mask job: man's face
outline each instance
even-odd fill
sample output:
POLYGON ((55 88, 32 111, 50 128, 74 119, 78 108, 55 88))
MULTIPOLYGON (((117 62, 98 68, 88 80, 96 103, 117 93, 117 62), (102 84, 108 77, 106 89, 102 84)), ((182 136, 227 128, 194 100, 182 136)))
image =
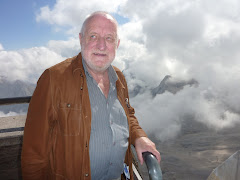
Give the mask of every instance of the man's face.
POLYGON ((100 15, 96 15, 89 20, 85 26, 85 28, 83 34, 79 34, 82 55, 86 63, 87 67, 91 70, 95 72, 104 72, 110 65, 114 59, 115 57, 116 51, 119 45, 119 41, 117 37, 117 27, 115 23, 110 19, 107 17, 100 15))

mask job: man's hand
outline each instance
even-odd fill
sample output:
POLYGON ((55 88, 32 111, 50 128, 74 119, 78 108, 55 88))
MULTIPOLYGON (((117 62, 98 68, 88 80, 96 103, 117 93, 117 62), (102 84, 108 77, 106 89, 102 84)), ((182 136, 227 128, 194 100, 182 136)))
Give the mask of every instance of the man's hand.
POLYGON ((139 160, 142 166, 144 160, 143 159, 142 154, 143 152, 147 152, 147 151, 152 153, 157 159, 160 164, 161 157, 160 154, 157 150, 155 145, 149 138, 145 137, 140 137, 135 140, 135 147, 137 154, 139 160))

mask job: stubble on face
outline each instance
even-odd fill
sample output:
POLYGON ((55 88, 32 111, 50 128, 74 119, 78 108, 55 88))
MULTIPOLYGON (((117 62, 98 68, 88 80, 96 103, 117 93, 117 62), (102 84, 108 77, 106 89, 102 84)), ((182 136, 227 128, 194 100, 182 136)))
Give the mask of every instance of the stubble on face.
POLYGON ((82 55, 88 68, 89 69, 97 73, 101 73, 105 72, 112 62, 114 60, 117 48, 118 48, 119 42, 117 35, 117 26, 115 22, 109 17, 101 15, 96 15, 90 18, 85 26, 83 34, 80 34, 80 39, 82 55))

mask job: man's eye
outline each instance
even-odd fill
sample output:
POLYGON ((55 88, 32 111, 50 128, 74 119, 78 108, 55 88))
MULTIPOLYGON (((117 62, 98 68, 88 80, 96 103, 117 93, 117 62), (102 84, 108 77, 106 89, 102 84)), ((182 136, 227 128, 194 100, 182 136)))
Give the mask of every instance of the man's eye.
POLYGON ((91 39, 95 39, 97 37, 95 35, 91 35, 90 37, 91 39))
POLYGON ((114 38, 110 37, 106 37, 106 40, 110 42, 113 42, 114 40, 114 38))

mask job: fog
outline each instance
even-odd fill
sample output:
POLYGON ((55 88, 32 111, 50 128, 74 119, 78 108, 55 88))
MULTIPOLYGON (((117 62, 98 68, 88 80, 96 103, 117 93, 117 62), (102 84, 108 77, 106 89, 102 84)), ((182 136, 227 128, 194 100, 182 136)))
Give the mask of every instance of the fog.
POLYGON ((49 67, 69 57, 74 56, 80 51, 78 35, 82 23, 87 14, 97 10, 103 10, 128 19, 127 23, 119 25, 119 34, 121 41, 114 64, 124 71, 130 91, 134 95, 134 88, 139 87, 138 93, 131 97, 130 102, 135 109, 140 123, 149 135, 153 131, 155 136, 164 141, 177 135, 181 128, 181 123, 187 118, 201 122, 214 129, 220 129, 233 126, 240 121, 240 87, 239 83, 240 77, 240 2, 236 0, 221 0, 217 1, 197 0, 186 0, 182 1, 172 0, 163 2, 156 0, 151 1, 123 0, 112 1, 108 0, 100 1, 92 0, 88 1, 78 0, 57 0, 53 8, 46 6, 41 8, 36 15, 36 21, 50 24, 52 28, 62 31, 69 27, 65 33, 70 37, 67 41, 56 41, 50 40, 44 47, 35 47, 13 51, 4 51, 4 44, 0 44, 0 75, 5 75, 10 80, 18 79, 34 83, 38 78, 45 68, 49 67), (193 79, 197 82, 196 87, 186 84, 175 93, 166 91, 153 97, 151 93, 152 89, 157 87, 167 74, 172 77, 169 81, 173 86, 179 82, 186 82, 193 79))

